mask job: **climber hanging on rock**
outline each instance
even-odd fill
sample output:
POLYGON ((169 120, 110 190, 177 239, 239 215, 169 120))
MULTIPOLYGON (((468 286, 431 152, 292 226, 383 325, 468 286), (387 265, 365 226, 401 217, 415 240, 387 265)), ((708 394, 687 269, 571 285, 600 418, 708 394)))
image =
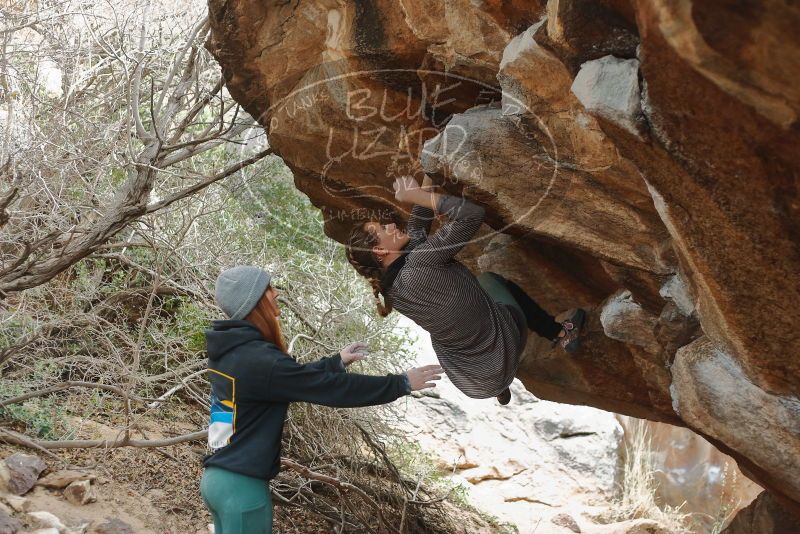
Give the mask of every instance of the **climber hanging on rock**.
POLYGON ((371 282, 380 315, 385 317, 395 308, 430 333, 433 347, 441 365, 454 385, 470 398, 496 398, 502 405, 508 404, 511 397, 509 387, 515 376, 529 329, 571 353, 579 349, 579 335, 586 313, 578 308, 567 321, 559 323, 513 282, 495 273, 485 272, 476 277, 454 257, 473 237, 483 222, 485 209, 465 199, 434 192, 430 178, 426 175, 421 188, 412 176, 402 176, 393 183, 397 201, 414 204, 405 233, 392 224, 370 221, 359 224, 351 231, 347 245, 347 258, 357 271, 371 282), (449 220, 436 232, 428 236, 435 209, 436 214, 445 214, 449 220))

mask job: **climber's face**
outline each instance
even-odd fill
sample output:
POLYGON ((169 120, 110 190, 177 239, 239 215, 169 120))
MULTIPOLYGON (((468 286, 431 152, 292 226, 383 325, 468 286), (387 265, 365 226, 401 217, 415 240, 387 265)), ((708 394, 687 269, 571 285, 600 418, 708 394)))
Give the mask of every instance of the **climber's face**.
POLYGON ((383 224, 375 221, 365 223, 364 228, 377 238, 377 243, 373 248, 373 253, 378 259, 382 261, 384 257, 390 254, 400 252, 409 241, 409 236, 397 227, 395 223, 383 224))

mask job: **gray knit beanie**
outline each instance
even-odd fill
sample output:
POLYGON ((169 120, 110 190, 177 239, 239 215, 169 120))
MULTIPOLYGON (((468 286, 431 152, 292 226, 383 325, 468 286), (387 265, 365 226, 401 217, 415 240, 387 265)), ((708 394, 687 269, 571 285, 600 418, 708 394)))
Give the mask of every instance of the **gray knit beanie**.
POLYGON ((270 273, 260 268, 251 266, 235 266, 220 273, 216 281, 215 292, 215 301, 230 319, 237 320, 244 319, 254 308, 265 292, 272 278, 270 273))

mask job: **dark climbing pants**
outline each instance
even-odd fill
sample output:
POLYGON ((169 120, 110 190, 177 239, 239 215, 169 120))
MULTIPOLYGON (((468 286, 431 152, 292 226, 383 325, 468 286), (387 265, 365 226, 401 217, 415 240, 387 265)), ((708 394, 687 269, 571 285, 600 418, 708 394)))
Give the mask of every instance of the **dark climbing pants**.
POLYGON ((215 534, 272 534, 272 504, 267 481, 233 472, 213 466, 205 468, 200 485, 201 495, 213 518, 215 534))
POLYGON ((553 340, 557 338, 562 328, 560 323, 556 322, 555 318, 549 314, 543 309, 515 283, 494 272, 485 272, 477 277, 482 288, 497 302, 516 308, 522 312, 527 323, 528 328, 540 336, 549 340, 553 340))

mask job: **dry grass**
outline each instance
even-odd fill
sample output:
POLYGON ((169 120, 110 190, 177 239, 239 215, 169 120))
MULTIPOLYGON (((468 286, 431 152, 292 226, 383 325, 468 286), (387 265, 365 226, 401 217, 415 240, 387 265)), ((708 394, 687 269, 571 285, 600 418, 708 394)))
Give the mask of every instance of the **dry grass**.
POLYGON ((616 507, 610 511, 610 519, 617 521, 632 519, 651 519, 657 521, 674 534, 692 534, 690 525, 691 514, 681 511, 681 506, 676 507, 659 504, 656 499, 658 481, 656 479, 657 467, 651 438, 645 421, 631 419, 627 426, 625 442, 623 476, 621 484, 621 492, 616 507))

